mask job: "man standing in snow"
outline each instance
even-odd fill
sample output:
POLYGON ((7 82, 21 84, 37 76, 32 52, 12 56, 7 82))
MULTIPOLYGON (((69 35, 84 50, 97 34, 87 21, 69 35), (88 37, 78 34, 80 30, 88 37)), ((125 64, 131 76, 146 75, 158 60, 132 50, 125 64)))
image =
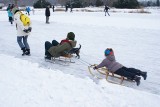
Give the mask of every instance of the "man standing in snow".
POLYGON ((73 7, 71 3, 70 8, 70 12, 73 12, 73 7))
POLYGON ((31 24, 30 22, 25 25, 24 24, 21 19, 22 15, 22 13, 23 12, 19 11, 19 9, 15 7, 15 8, 12 9, 12 13, 14 14, 14 19, 16 24, 17 34, 17 41, 23 53, 22 52, 22 56, 25 55, 30 55, 30 49, 29 45, 27 41, 28 35, 30 35, 31 29, 32 31, 31 24), (23 43, 22 41, 23 39, 23 43))
POLYGON ((46 20, 46 24, 49 24, 49 20, 50 12, 50 6, 49 4, 46 8, 45 12, 46 20))
POLYGON ((65 8, 66 8, 65 12, 69 11, 68 10, 68 5, 66 5, 65 8))
POLYGON ((52 8, 54 13, 55 6, 53 4, 52 8))

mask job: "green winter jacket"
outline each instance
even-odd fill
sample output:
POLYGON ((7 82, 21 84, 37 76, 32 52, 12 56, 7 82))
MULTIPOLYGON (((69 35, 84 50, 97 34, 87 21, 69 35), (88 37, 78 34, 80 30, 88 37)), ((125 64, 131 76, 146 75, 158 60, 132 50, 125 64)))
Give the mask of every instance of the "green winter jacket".
POLYGON ((70 43, 65 42, 65 43, 57 45, 58 46, 52 46, 48 51, 53 57, 57 57, 62 56, 66 54, 65 52, 70 50, 74 47, 76 46, 77 41, 74 41, 70 40, 70 43))

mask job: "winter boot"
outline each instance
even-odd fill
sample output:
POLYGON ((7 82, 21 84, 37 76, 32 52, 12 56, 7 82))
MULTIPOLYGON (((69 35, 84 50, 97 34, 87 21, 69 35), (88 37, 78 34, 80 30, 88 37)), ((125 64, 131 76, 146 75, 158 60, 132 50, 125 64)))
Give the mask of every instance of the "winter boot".
POLYGON ((45 60, 51 60, 51 56, 45 55, 45 60))
POLYGON ((141 75, 144 79, 145 81, 147 77, 147 72, 141 72, 141 75))
POLYGON ((22 50, 22 53, 23 51, 22 56, 24 56, 26 51, 25 47, 20 49, 22 50))
POLYGON ((25 54, 28 55, 30 55, 30 49, 26 49, 26 50, 25 54))
POLYGON ((141 77, 135 76, 134 80, 136 81, 137 86, 141 85, 140 84, 140 81, 141 77))

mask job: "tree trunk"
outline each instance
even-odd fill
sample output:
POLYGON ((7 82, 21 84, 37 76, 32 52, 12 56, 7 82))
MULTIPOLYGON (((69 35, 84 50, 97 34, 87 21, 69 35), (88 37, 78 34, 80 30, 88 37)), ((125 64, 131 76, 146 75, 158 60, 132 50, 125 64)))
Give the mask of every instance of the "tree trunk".
POLYGON ((157 0, 157 6, 160 6, 160 4, 159 0, 157 0))

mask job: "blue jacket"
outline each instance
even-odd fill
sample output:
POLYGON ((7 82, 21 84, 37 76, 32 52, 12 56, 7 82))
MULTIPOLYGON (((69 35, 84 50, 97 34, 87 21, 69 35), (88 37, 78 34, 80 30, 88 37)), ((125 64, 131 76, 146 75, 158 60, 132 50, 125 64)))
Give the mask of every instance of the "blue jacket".
POLYGON ((6 12, 8 12, 8 17, 13 17, 13 15, 10 9, 6 12))
POLYGON ((28 12, 32 11, 31 10, 30 7, 27 7, 26 10, 28 12))

